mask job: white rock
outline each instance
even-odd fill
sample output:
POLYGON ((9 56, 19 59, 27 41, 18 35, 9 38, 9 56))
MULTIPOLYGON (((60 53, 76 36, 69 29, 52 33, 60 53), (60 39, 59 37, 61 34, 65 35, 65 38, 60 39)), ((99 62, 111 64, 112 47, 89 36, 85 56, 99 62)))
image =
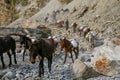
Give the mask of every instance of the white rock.
POLYGON ((120 58, 120 46, 115 46, 117 47, 102 45, 104 46, 102 46, 95 48, 93 53, 94 57, 91 58, 91 66, 98 72, 105 75, 109 76, 113 76, 119 73, 120 73, 120 67, 119 69, 120 65, 120 60, 119 62, 120 58))
POLYGON ((87 69, 87 66, 82 62, 78 59, 76 59, 73 64, 73 68, 72 66, 73 70, 73 71, 76 77, 78 78, 82 77, 84 73, 87 69))

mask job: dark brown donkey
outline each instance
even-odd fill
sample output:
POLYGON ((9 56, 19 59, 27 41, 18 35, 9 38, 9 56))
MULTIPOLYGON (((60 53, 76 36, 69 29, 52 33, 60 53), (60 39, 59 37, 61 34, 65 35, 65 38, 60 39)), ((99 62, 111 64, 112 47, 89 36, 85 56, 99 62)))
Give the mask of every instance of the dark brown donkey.
POLYGON ((51 71, 52 57, 53 54, 55 50, 55 46, 54 41, 53 39, 41 39, 34 41, 31 46, 29 50, 30 52, 30 61, 31 63, 35 63, 36 56, 40 57, 39 68, 39 74, 40 78, 42 73, 44 76, 44 63, 43 65, 44 58, 45 56, 48 60, 48 64, 49 72, 51 71))
POLYGON ((77 60, 78 56, 79 48, 78 46, 76 47, 73 46, 71 42, 72 41, 70 41, 65 38, 64 39, 60 39, 60 46, 62 51, 64 48, 65 54, 65 58, 63 63, 67 62, 66 61, 67 55, 69 52, 71 55, 72 62, 74 62, 72 52, 74 51, 76 58, 77 60))
POLYGON ((20 44, 23 45, 24 49, 23 54, 23 60, 24 62, 25 53, 27 49, 29 49, 32 43, 32 40, 28 37, 24 35, 19 35, 20 37, 20 44))
POLYGON ((0 55, 3 69, 4 67, 5 69, 5 65, 3 59, 3 53, 7 52, 7 56, 8 55, 10 60, 9 65, 10 67, 12 64, 12 63, 10 51, 11 49, 11 51, 14 56, 14 63, 17 64, 16 57, 16 53, 15 52, 16 48, 16 44, 15 40, 11 37, 9 36, 5 36, 7 37, 0 37, 0 55))
POLYGON ((32 39, 28 37, 25 35, 13 33, 14 34, 9 34, 11 35, 15 35, 20 37, 19 43, 20 41, 20 47, 24 46, 22 47, 24 47, 23 56, 23 62, 24 60, 24 59, 26 51, 27 50, 29 49, 32 43, 32 39))

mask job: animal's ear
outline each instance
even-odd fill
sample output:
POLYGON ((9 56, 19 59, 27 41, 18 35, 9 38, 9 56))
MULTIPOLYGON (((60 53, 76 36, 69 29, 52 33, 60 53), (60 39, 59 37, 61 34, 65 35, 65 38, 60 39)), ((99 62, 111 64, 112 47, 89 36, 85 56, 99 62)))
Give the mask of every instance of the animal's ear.
POLYGON ((62 38, 66 40, 66 37, 62 38))
POLYGON ((32 43, 35 45, 37 45, 39 41, 36 40, 32 43))
POLYGON ((62 40, 60 37, 60 42, 62 40))
POLYGON ((39 38, 36 38, 36 41, 41 41, 43 39, 39 38))

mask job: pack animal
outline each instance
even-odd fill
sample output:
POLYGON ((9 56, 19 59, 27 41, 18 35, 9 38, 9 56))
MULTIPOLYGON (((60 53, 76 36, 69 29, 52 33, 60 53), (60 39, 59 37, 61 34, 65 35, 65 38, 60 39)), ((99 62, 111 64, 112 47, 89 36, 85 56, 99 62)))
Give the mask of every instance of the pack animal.
POLYGON ((84 26, 81 26, 78 30, 80 34, 81 37, 82 34, 82 32, 85 39, 85 35, 90 31, 90 27, 89 29, 86 25, 82 25, 84 26))
POLYGON ((32 44, 29 50, 30 52, 30 61, 31 63, 35 63, 37 61, 35 61, 37 56, 38 56, 40 60, 39 65, 39 75, 41 78, 42 73, 44 76, 44 62, 43 64, 44 60, 45 56, 46 57, 48 61, 48 65, 49 71, 50 73, 51 71, 52 57, 55 50, 55 46, 54 41, 53 39, 37 39, 39 40, 35 40, 32 44))
POLYGON ((12 64, 11 56, 10 51, 11 49, 11 51, 14 56, 14 63, 17 64, 16 57, 16 53, 15 52, 16 48, 16 44, 15 40, 11 37, 10 36, 6 36, 4 37, 0 37, 0 55, 3 69, 4 67, 5 69, 5 64, 3 58, 3 53, 7 52, 7 54, 9 58, 9 66, 13 65, 12 64))
POLYGON ((32 39, 31 39, 28 37, 24 35, 19 35, 20 37, 20 42, 21 46, 24 45, 23 48, 24 46, 23 57, 23 62, 24 60, 24 59, 26 51, 27 50, 29 49, 32 43, 32 39))
POLYGON ((64 21, 62 20, 58 20, 56 23, 56 25, 60 28, 64 26, 64 21))
POLYGON ((77 59, 78 58, 78 54, 79 50, 78 43, 77 46, 75 46, 70 42, 72 41, 70 41, 65 38, 64 39, 60 39, 60 46, 62 51, 64 48, 65 54, 64 62, 63 63, 67 62, 66 61, 67 55, 69 52, 71 55, 72 62, 74 62, 72 52, 74 51, 76 58, 77 59))
POLYGON ((14 34, 10 34, 10 35, 19 36, 20 38, 19 43, 20 41, 20 47, 24 46, 22 47, 24 47, 23 56, 23 62, 24 60, 24 59, 26 51, 27 50, 29 49, 32 43, 32 39, 28 37, 25 35, 13 33, 14 34))
POLYGON ((95 40, 98 38, 96 37, 98 33, 96 34, 95 32, 91 31, 89 32, 85 35, 85 39, 90 43, 90 47, 93 48, 94 48, 95 44, 95 40))

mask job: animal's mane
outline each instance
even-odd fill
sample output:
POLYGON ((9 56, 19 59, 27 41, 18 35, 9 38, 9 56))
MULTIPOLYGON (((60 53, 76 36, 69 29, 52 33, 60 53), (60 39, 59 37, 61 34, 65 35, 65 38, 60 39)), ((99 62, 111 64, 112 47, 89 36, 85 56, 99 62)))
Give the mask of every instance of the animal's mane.
POLYGON ((66 39, 64 39, 64 40, 65 45, 63 46, 72 46, 70 41, 66 39))

